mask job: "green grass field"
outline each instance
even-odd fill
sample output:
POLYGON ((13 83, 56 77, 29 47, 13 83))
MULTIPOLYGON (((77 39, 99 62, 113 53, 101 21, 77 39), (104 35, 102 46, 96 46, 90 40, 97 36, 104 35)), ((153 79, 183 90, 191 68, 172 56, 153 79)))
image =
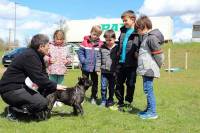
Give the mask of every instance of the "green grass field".
MULTIPOLYGON (((133 105, 134 109, 132 112, 124 112, 114 111, 95 105, 91 105, 87 100, 83 106, 85 112, 84 116, 75 117, 70 115, 72 108, 67 106, 65 106, 54 108, 55 111, 60 113, 53 113, 52 118, 46 121, 38 122, 33 121, 27 122, 12 122, 4 118, 2 114, 0 118, 0 133, 65 133, 69 132, 86 133, 147 133, 200 133, 200 127, 199 125, 200 121, 200 75, 200 44, 182 45, 174 45, 168 44, 164 46, 165 55, 167 60, 167 48, 171 47, 172 67, 181 67, 183 70, 179 72, 169 73, 164 71, 167 66, 167 61, 161 71, 161 78, 155 80, 154 85, 157 104, 157 110, 159 118, 155 120, 142 120, 137 117, 137 112, 144 109, 146 105, 146 99, 143 90, 141 77, 137 78, 136 90, 135 92, 133 105), (184 60, 186 50, 188 53, 188 71, 184 70, 184 60)), ((65 84, 68 86, 72 86, 77 82, 77 77, 81 75, 80 70, 70 70, 68 74, 65 77, 65 84)), ((0 99, 0 113, 2 113, 6 104, 0 99)), ((87 97, 90 97, 90 88, 87 92, 87 97)), ((99 92, 99 99, 100 97, 100 90, 99 92)))

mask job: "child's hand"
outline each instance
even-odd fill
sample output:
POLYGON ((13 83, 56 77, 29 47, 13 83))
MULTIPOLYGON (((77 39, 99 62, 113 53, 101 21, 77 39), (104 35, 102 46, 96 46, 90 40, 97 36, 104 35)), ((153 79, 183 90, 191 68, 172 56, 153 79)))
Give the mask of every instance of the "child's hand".
POLYGON ((52 64, 53 64, 57 61, 54 59, 50 58, 49 62, 52 64))
POLYGON ((99 71, 97 71, 97 75, 100 75, 102 73, 99 71))
POLYGON ((56 90, 66 90, 67 87, 63 85, 57 84, 57 86, 56 90))
POLYGON ((68 65, 72 63, 71 59, 67 58, 65 59, 63 60, 65 61, 63 61, 65 65, 68 65))

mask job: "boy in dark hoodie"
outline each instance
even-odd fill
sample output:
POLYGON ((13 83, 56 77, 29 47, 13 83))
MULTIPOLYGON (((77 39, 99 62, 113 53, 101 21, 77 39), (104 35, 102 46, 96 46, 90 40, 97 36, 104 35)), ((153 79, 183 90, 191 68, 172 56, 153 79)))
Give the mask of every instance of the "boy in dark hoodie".
POLYGON ((137 54, 139 47, 139 36, 135 30, 134 28, 135 24, 136 17, 135 13, 131 10, 128 10, 123 13, 122 12, 121 18, 123 22, 124 26, 120 29, 121 32, 119 38, 119 43, 117 53, 118 60, 117 61, 117 68, 116 73, 117 73, 115 94, 118 100, 118 106, 112 109, 115 110, 118 108, 121 111, 130 111, 132 110, 132 106, 131 104, 133 100, 133 98, 135 87, 136 78, 137 58, 137 54), (124 99, 124 93, 125 89, 124 87, 124 83, 126 83, 126 95, 124 99))
POLYGON ((138 33, 143 36, 143 40, 140 46, 138 60, 138 64, 137 73, 143 77, 143 83, 144 93, 146 94, 147 100, 147 108, 143 111, 138 114, 141 119, 154 119, 158 118, 158 116, 156 112, 156 103, 154 94, 153 89, 153 79, 156 78, 160 77, 160 72, 159 70, 163 63, 164 57, 164 55, 161 49, 161 45, 164 41, 164 38, 161 32, 157 29, 152 30, 152 23, 150 19, 146 16, 141 16, 136 22, 136 26, 135 26, 138 33))

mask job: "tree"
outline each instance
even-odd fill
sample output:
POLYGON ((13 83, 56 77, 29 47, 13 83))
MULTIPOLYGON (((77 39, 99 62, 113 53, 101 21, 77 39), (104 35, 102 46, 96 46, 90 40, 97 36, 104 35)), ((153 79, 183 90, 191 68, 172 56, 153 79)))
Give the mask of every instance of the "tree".
POLYGON ((66 35, 69 28, 68 27, 65 19, 61 19, 55 23, 58 25, 58 29, 63 30, 65 32, 65 36, 66 35))

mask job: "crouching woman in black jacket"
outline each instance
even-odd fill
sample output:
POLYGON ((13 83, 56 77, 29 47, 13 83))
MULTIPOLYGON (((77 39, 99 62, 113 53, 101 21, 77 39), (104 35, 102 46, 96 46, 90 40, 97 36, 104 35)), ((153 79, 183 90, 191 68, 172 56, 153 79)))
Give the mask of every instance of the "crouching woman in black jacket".
POLYGON ((47 109, 48 104, 48 100, 45 97, 45 96, 38 92, 46 92, 51 93, 55 91, 56 90, 64 90, 65 86, 59 85, 54 82, 49 80, 46 70, 46 67, 43 58, 43 56, 48 54, 49 46, 49 40, 47 36, 42 34, 38 34, 34 36, 33 37, 31 41, 30 47, 28 48, 16 57, 14 59, 11 64, 4 73, 1 80, 0 81, 0 93, 2 98, 4 102, 6 102, 9 106, 5 108, 6 117, 12 120, 16 119, 16 114, 21 113, 19 112, 24 113, 36 115, 41 119, 47 118, 44 115, 44 113, 47 109), (25 80, 27 77, 34 83, 39 87, 37 87, 31 88, 29 85, 25 84, 25 80), (32 90, 34 89, 38 88, 38 90, 32 90))

